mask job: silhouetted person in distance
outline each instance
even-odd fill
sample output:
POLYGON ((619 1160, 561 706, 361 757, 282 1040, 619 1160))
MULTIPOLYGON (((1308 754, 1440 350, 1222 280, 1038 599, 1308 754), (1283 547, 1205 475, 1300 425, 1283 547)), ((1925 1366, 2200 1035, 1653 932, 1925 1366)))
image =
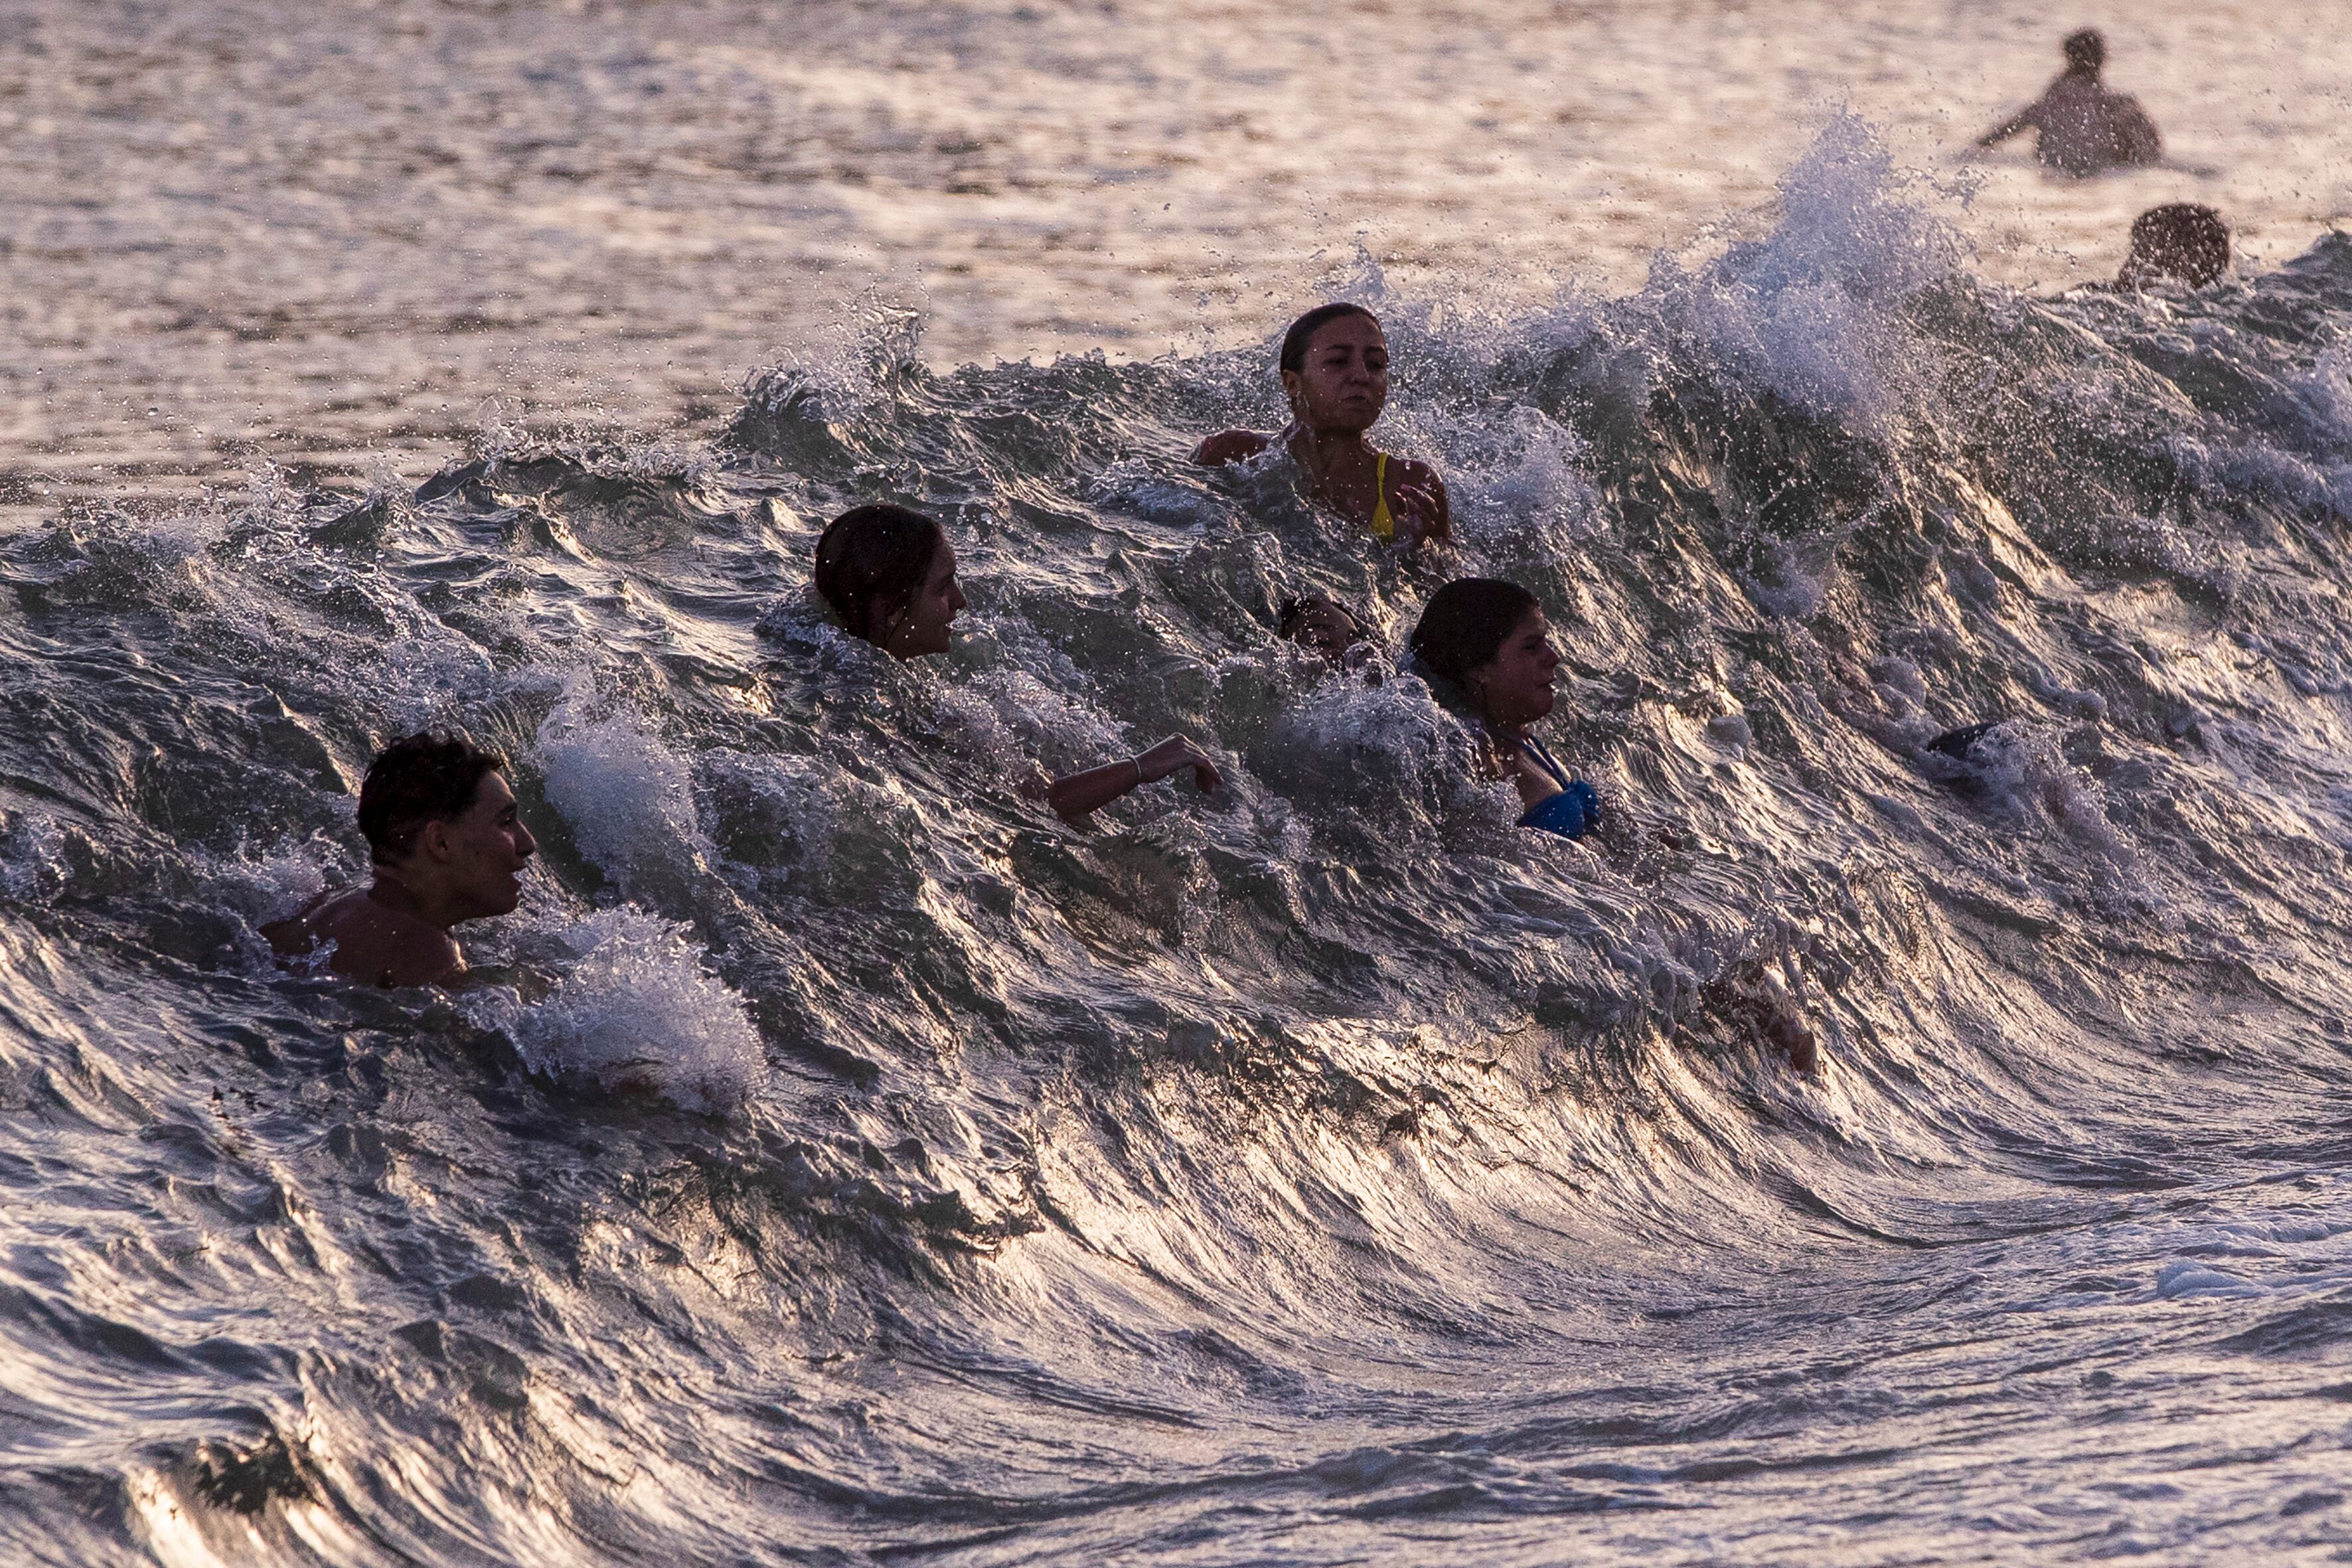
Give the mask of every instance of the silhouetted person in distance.
POLYGON ((2037 158, 2047 168, 2081 177, 2114 168, 2151 165, 2162 160, 2162 141, 2154 124, 2134 98, 2108 89, 2100 79, 2105 54, 2103 36, 2094 29, 2084 29, 2068 37, 2062 45, 2068 67, 2033 104, 1980 137, 1977 145, 1988 148, 2031 127, 2038 132, 2037 158))
POLYGON ((2226 273, 2231 262, 2231 234, 2226 223, 2213 208, 2198 204, 2178 203, 2154 207, 2135 219, 2130 231, 2130 252, 2115 282, 2118 289, 2136 289, 2167 279, 2200 289, 2226 273))

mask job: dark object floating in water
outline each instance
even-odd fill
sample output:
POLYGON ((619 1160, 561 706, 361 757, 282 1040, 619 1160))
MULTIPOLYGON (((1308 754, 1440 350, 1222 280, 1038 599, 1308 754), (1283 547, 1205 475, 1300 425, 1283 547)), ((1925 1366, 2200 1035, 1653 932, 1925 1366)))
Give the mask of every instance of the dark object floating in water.
POLYGON ((2000 721, 1979 722, 1950 730, 1940 733, 1926 743, 1925 750, 1943 754, 1958 761, 1968 762, 1974 745, 1998 725, 2000 721))
POLYGON ((2231 260, 2231 233, 2218 211, 2201 204, 2174 203, 2149 209, 2135 219, 2130 231, 2130 252, 2116 279, 2117 289, 2138 289, 2161 280, 2175 280, 2194 289, 2211 283, 2227 272, 2231 260))

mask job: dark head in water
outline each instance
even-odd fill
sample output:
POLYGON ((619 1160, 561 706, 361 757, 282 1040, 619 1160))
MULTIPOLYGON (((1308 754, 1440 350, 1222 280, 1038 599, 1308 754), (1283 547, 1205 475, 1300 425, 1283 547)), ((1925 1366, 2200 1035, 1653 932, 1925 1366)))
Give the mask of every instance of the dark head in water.
POLYGON ((1534 595, 1514 584, 1496 579, 1469 578, 1445 584, 1429 601, 1409 640, 1412 651, 1423 668, 1456 688, 1492 727, 1515 728, 1544 718, 1553 707, 1552 680, 1559 660, 1549 641, 1548 626, 1534 595))
POLYGON ((332 945, 326 966, 343 977, 390 986, 430 984, 464 970, 464 958, 448 933, 459 922, 510 913, 519 904, 521 876, 537 847, 502 773, 504 760, 459 736, 426 731, 396 741, 376 758, 362 787, 357 818, 376 871, 373 887, 323 898, 292 919, 263 928, 278 952, 291 958, 332 945))
POLYGON ((2154 207, 2137 217, 2130 230, 2130 252, 2116 279, 2117 288, 2136 289, 2164 279, 2172 279, 2198 289, 2212 282, 2227 272, 2231 260, 2231 235, 2228 226, 2215 209, 2200 204, 2178 203, 2154 207))
POLYGON ((2105 59, 2105 47, 2103 36, 2096 28, 2083 28, 2070 35, 2063 41, 2062 48, 2070 73, 2095 79, 2100 75, 2105 59))
POLYGON ((1926 742, 1925 750, 1948 757, 1956 761, 1966 762, 1978 742, 2000 725, 1998 720, 1978 722, 1943 731, 1926 742))
POLYGON ((1322 595, 1307 595, 1286 599, 1278 610, 1277 633, 1285 640, 1294 642, 1315 652, 1336 669, 1348 666, 1351 652, 1369 653, 1369 638, 1359 618, 1339 602, 1322 595))
POLYGON ((815 548, 814 585, 850 632, 901 659, 947 652, 952 621, 967 603, 955 579, 955 554, 937 521, 903 507, 874 503, 844 512, 827 527, 815 548))
POLYGON ((427 827, 445 826, 461 816, 474 802, 483 778, 504 768, 504 759, 457 736, 425 731, 395 741, 376 758, 363 782, 358 803, 357 823, 375 865, 397 867, 413 858, 427 827))

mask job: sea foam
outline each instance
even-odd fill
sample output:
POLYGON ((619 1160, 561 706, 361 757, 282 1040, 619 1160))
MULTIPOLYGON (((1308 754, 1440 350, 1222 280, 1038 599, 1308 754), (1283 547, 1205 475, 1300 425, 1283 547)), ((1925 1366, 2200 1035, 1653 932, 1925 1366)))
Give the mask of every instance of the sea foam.
POLYGON ((460 1005, 472 1023, 507 1035, 529 1069, 550 1077, 609 1089, 645 1087, 688 1110, 720 1112, 742 1103, 761 1073, 764 1056, 740 995, 709 973, 687 927, 627 906, 602 910, 554 934, 568 956, 550 993, 530 1005, 509 987, 494 987, 468 995, 460 1005))

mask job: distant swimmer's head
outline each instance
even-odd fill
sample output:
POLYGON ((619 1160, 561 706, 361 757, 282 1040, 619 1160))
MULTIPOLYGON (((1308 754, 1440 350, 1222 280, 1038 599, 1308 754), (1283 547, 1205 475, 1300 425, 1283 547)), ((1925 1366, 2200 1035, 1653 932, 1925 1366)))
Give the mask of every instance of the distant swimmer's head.
POLYGON ((1362 656, 1369 656, 1369 638, 1360 620, 1345 606, 1326 595, 1309 595, 1286 599, 1280 606, 1277 631, 1282 639, 1295 642, 1315 652, 1336 669, 1349 666, 1351 653, 1362 649, 1362 656))
POLYGON ((948 651, 952 622, 967 603, 957 583, 955 553, 937 521, 901 506, 877 504, 856 508, 836 518, 824 532, 815 550, 814 584, 847 630, 902 660, 948 651))
POLYGON ((1282 383, 1295 417, 1306 428, 1319 433, 1360 434, 1379 419, 1387 396, 1389 355, 1379 320, 1361 306, 1341 302, 1320 306, 1295 321, 1284 337, 1278 360, 1282 383))
POLYGON ((1458 688, 1491 724, 1519 726, 1545 717, 1554 706, 1553 681, 1559 659, 1550 642, 1548 623, 1535 597, 1519 585, 1496 579, 1469 578, 1447 583, 1432 596, 1411 637, 1410 648, 1423 668, 1458 688))
POLYGON ((2225 274, 2231 263, 2231 234, 2226 223, 2213 208, 2198 204, 2179 203, 2158 206, 2138 216, 2130 230, 2130 252, 2116 281, 2119 288, 2137 289, 2168 278, 2199 289, 2225 274))
POLYGON ((426 731, 392 742, 373 763, 361 790, 357 818, 375 865, 469 920, 509 913, 518 905, 523 870, 536 849, 535 839, 520 819, 515 796, 502 774, 505 760, 461 737, 426 731))
POLYGON ((2096 28, 2083 28, 2068 36, 2061 46, 2070 71, 2083 75, 2096 77, 2102 72, 2105 58, 2105 47, 2103 36, 2096 28))

